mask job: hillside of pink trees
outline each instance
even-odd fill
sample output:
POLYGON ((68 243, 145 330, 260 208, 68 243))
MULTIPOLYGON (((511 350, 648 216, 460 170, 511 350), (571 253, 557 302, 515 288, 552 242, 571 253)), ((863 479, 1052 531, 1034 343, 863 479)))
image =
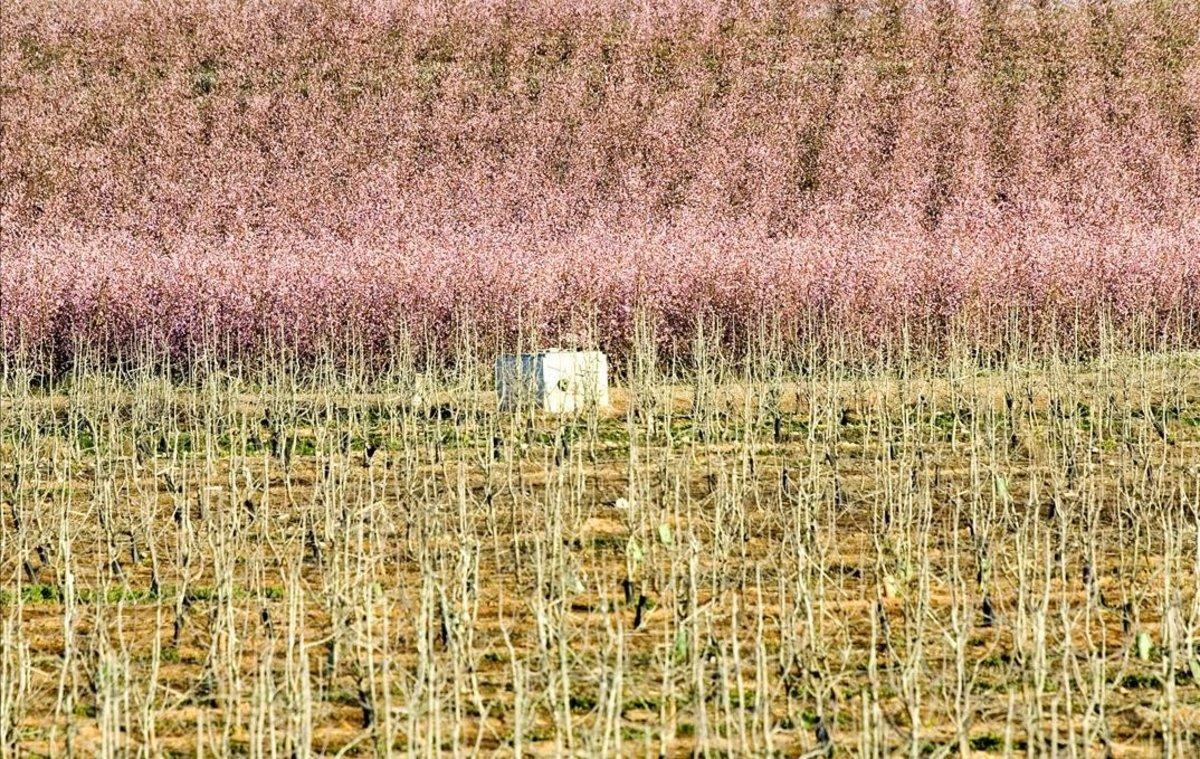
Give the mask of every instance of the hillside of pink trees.
POLYGON ((606 347, 625 344, 636 313, 646 313, 666 340, 688 336, 698 315, 715 315, 734 328, 773 318, 818 333, 884 343, 910 331, 936 336, 952 325, 980 335, 1055 324, 1066 340, 1093 335, 1102 320, 1118 329, 1166 329, 1200 344, 1200 5, 1193 2, 840 1, 746 2, 576 0, 521 2, 100 0, 96 3, 8 0, 0 17, 2 69, 0 326, 5 350, 32 349, 67 358, 82 346, 106 352, 211 349, 253 355, 270 344, 309 350, 338 339, 375 352, 405 332, 449 340, 454 324, 469 320, 480 333, 506 338, 531 328, 547 339, 588 326, 606 347))

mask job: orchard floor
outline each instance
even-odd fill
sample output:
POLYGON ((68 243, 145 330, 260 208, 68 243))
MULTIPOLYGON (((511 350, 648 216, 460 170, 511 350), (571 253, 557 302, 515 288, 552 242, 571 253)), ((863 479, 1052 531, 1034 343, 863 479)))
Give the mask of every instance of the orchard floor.
POLYGON ((93 374, 49 391, 6 384, 0 443, 0 739, 19 754, 295 754, 361 753, 603 755, 901 753, 917 756, 999 753, 1136 756, 1200 753, 1200 356, 1175 352, 983 371, 961 364, 880 375, 699 372, 685 382, 644 373, 621 380, 610 409, 568 417, 498 412, 482 380, 406 377, 386 387, 255 385, 218 377, 194 386, 93 374))

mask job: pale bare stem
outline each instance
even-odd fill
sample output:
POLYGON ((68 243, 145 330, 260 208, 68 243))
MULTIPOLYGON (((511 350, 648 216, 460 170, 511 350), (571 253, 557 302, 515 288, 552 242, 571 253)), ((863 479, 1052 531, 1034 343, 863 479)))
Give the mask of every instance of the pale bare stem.
POLYGON ((25 604, 19 596, 9 602, 3 619, 0 623, 0 752, 5 758, 19 755, 20 728, 26 716, 30 699, 31 669, 30 645, 23 632, 25 604))
MULTIPOLYGON (((507 344, 464 322, 461 332, 399 344, 385 363, 356 341, 305 353, 281 340, 262 363, 146 355, 118 369, 89 359, 35 386, 33 368, 4 368, 0 448, 0 746, 7 755, 246 753, 253 756, 562 754, 609 755, 675 754, 926 756, 989 753, 1090 756, 1136 749, 1187 757, 1194 747, 1200 605, 1198 368, 1193 355, 1164 342, 1153 352, 1101 319, 1099 354, 1071 343, 1052 350, 1015 322, 992 343, 955 324, 946 350, 913 322, 891 347, 849 331, 830 342, 793 344, 777 321, 754 327, 703 318, 683 343, 662 340, 663 322, 639 313, 631 343, 613 358, 612 406, 553 416, 529 404, 501 412, 494 403, 491 358, 507 344), (461 356, 451 361, 428 356, 444 337, 461 356)), ((515 339, 536 348, 540 324, 515 339)))

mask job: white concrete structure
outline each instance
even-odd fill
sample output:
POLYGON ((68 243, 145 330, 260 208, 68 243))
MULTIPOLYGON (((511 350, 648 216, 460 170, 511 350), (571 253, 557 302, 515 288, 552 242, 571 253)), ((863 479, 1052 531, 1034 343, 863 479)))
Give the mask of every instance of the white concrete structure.
POLYGON ((608 367, 605 355, 597 351, 547 350, 534 353, 502 356, 497 359, 495 368, 500 410, 511 410, 525 402, 548 413, 569 413, 594 405, 603 407, 608 405, 608 367))

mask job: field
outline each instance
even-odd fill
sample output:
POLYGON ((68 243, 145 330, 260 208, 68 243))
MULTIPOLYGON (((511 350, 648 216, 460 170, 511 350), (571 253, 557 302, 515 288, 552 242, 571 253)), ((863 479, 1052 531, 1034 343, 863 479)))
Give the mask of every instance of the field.
POLYGON ((381 755, 1200 756, 1200 4, 1193 0, 126 0, 4 0, 0 27, 0 756, 381 755), (498 355, 553 346, 604 350, 613 366, 613 405, 564 416, 498 408, 492 365, 498 355))
POLYGON ((423 372, 401 359, 380 375, 333 365, 296 374, 282 361, 256 374, 207 369, 180 380, 149 368, 128 373, 79 368, 48 388, 11 364, 5 371, 0 609, 0 744, 31 752, 281 754, 350 752, 600 754, 896 752, 916 756, 994 752, 1182 756, 1197 751, 1200 716, 1200 359, 1193 353, 1104 351, 1091 358, 1054 356, 989 366, 966 354, 927 364, 914 359, 868 367, 857 361, 787 355, 770 340, 741 360, 704 353, 676 374, 645 340, 628 363, 610 409, 565 417, 496 410, 486 364, 423 372))

